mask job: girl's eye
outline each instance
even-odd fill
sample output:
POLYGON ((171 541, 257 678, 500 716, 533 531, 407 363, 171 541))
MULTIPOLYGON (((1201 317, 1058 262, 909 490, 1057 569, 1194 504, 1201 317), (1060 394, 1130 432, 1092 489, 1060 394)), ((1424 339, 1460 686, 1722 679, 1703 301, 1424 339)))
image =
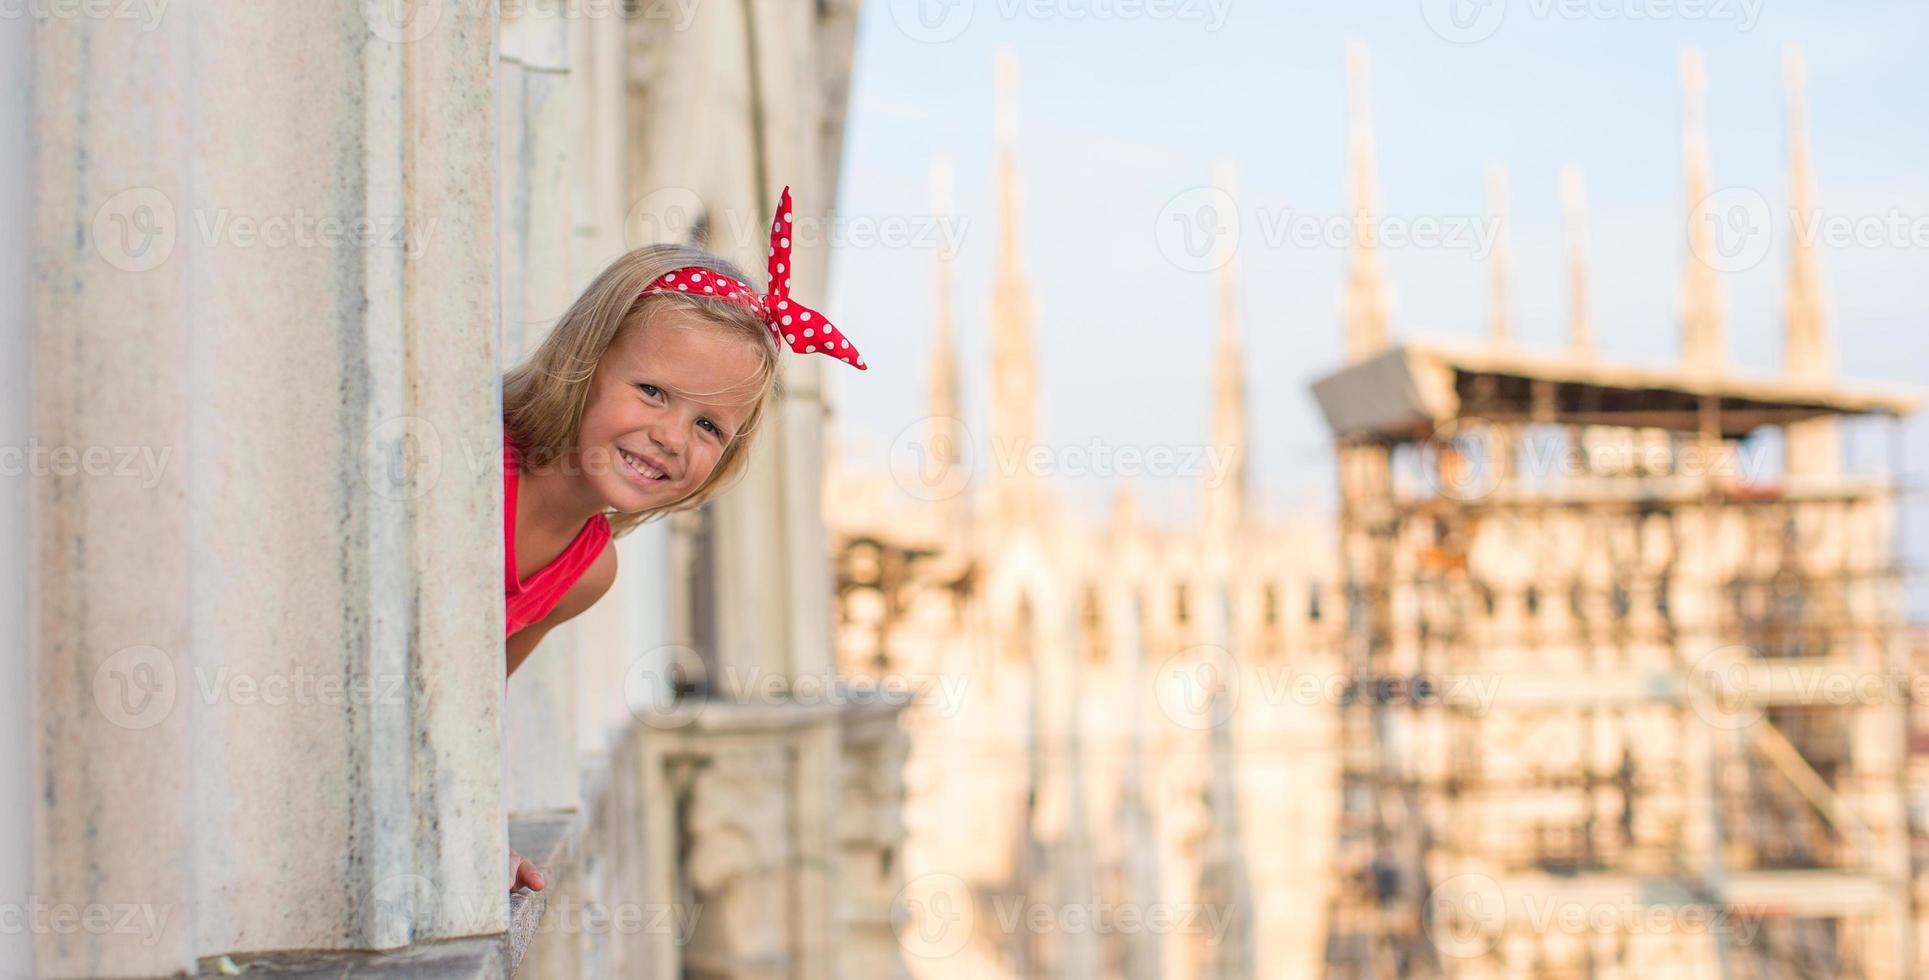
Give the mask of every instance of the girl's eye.
POLYGON ((721 430, 710 420, 706 418, 702 418, 698 420, 698 424, 714 435, 721 436, 721 430))
POLYGON ((640 383, 637 386, 642 392, 650 397, 655 398, 660 396, 661 392, 656 386, 645 383, 640 383))

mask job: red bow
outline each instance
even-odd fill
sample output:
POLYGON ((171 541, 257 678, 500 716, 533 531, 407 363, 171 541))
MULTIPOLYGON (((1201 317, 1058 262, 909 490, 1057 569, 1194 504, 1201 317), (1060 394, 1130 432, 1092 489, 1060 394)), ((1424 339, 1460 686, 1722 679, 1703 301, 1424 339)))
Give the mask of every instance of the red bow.
POLYGON ((789 187, 785 187, 772 223, 768 264, 769 293, 760 295, 749 286, 729 276, 699 266, 684 267, 666 274, 645 288, 644 293, 668 291, 701 293, 751 306, 759 312, 777 340, 797 353, 823 353, 863 370, 867 369, 861 354, 827 318, 790 298, 789 287, 792 246, 792 202, 789 187))

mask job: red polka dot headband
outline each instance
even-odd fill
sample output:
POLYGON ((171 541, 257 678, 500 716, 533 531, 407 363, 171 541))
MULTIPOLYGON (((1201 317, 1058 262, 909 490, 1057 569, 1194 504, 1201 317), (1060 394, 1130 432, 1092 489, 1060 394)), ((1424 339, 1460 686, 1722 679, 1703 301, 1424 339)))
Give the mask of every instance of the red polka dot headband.
POLYGON ((760 294, 743 282, 709 269, 694 266, 677 269, 658 278, 643 290, 644 294, 655 292, 699 293, 743 304, 759 312, 780 344, 786 344, 796 353, 823 353, 863 370, 867 369, 861 354, 839 330, 820 314, 789 298, 791 253, 792 203, 789 187, 784 188, 771 228, 768 267, 769 293, 760 294))

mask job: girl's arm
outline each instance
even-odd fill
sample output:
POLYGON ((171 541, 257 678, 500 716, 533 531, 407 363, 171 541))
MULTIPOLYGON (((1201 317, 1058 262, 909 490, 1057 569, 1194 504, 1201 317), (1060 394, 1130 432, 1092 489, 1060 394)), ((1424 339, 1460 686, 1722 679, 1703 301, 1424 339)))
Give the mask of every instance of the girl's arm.
POLYGON ((604 595, 612 584, 617 568, 616 549, 613 541, 605 544, 599 555, 547 616, 508 637, 506 645, 507 674, 512 674, 534 649, 547 632, 583 612, 604 595))
MULTIPOLYGON (((617 566, 614 542, 608 542, 590 566, 547 616, 508 637, 506 644, 507 673, 511 675, 532 652, 548 631, 586 610, 605 594, 613 582, 617 566)), ((539 891, 545 887, 544 877, 533 864, 511 849, 508 858, 510 891, 522 886, 539 891)))

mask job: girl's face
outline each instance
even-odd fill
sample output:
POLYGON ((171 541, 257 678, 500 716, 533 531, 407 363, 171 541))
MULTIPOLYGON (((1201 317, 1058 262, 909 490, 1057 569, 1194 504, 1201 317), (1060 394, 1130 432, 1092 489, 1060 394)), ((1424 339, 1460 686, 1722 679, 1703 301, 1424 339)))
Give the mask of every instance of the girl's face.
POLYGON ((594 370, 579 431, 579 460, 585 478, 608 506, 620 512, 637 512, 673 504, 703 484, 741 431, 758 397, 759 351, 748 341, 697 321, 691 313, 663 310, 645 324, 621 329, 594 370))

